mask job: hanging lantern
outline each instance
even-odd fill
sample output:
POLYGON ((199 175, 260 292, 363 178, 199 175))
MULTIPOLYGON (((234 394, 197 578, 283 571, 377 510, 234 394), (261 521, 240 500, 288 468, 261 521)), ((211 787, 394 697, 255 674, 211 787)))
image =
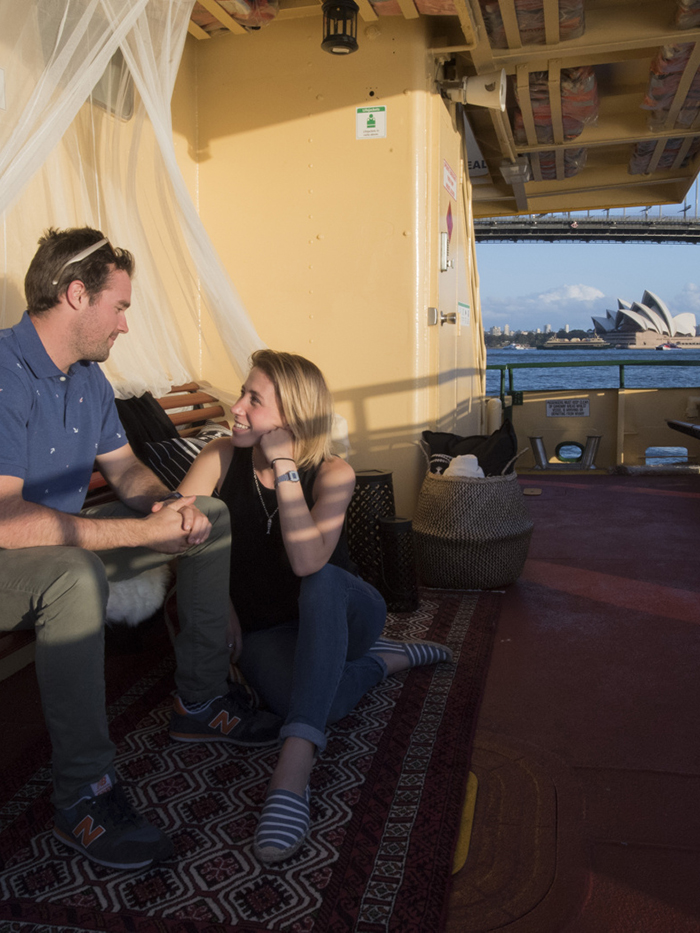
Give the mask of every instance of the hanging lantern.
POLYGON ((324 37, 322 43, 322 49, 332 54, 348 54, 358 50, 357 35, 357 16, 359 9, 358 5, 352 0, 326 0, 323 4, 323 25, 324 37))

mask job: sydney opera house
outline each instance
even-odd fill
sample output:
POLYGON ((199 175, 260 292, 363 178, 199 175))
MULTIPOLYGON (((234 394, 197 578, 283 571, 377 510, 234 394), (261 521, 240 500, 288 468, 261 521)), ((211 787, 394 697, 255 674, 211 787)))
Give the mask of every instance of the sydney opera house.
POLYGON ((669 343, 682 347, 700 347, 700 336, 696 335, 697 328, 695 315, 687 312, 673 316, 663 301, 651 292, 645 290, 641 302, 628 302, 618 299, 618 308, 616 312, 607 311, 606 317, 592 317, 595 333, 616 346, 627 348, 650 348, 669 343))

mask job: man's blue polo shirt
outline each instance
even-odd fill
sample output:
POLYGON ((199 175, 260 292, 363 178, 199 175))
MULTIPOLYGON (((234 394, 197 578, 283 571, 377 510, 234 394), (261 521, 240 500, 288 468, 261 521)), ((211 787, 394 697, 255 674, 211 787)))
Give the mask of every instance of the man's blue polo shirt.
POLYGON ((113 390, 97 363, 81 361, 73 365, 66 375, 57 367, 46 351, 29 316, 26 312, 19 323, 12 328, 0 330, 0 474, 24 479, 23 499, 69 513, 78 513, 83 505, 96 455, 110 452, 124 446, 128 442, 116 410, 113 390))

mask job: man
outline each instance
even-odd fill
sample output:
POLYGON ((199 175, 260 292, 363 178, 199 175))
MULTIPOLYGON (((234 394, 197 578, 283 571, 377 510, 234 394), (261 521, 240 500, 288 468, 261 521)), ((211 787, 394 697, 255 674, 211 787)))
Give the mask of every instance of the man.
POLYGON ((134 260, 126 250, 114 249, 98 230, 83 228, 45 233, 24 280, 28 311, 17 326, 0 332, 0 630, 36 629, 36 673, 53 751, 55 836, 95 861, 112 868, 142 868, 174 854, 170 839, 133 809, 116 778, 105 710, 104 622, 109 580, 125 579, 179 555, 177 583, 180 632, 175 644, 177 697, 171 725, 171 737, 183 741, 226 741, 241 745, 262 745, 276 741, 280 720, 271 714, 255 711, 227 691, 229 653, 227 643, 230 528, 227 510, 218 500, 172 493, 133 454, 118 418, 112 390, 97 363, 106 360, 117 337, 126 333, 134 260), (95 461, 121 501, 81 511, 95 461))

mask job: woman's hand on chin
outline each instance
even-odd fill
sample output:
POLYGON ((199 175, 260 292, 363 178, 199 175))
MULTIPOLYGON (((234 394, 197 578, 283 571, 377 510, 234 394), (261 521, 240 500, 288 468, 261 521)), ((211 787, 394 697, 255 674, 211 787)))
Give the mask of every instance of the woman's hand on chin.
POLYGON ((294 459, 294 447, 293 436, 290 430, 285 427, 278 427, 260 437, 260 447, 269 464, 276 458, 283 458, 294 459))

